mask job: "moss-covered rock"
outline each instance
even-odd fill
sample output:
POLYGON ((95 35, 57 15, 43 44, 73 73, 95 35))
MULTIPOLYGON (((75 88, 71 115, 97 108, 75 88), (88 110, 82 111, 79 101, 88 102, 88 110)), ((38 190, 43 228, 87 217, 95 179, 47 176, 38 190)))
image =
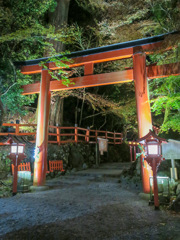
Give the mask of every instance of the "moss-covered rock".
POLYGON ((2 179, 6 178, 7 174, 10 172, 10 168, 11 162, 9 158, 7 157, 10 151, 9 147, 5 146, 4 147, 3 149, 1 146, 0 151, 0 179, 2 179))

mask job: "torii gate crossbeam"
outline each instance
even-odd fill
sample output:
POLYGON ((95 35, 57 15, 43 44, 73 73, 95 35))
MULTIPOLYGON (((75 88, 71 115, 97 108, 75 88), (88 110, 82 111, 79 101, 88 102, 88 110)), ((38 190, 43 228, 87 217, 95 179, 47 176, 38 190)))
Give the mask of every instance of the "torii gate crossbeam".
MULTIPOLYGON (((180 63, 164 65, 162 66, 146 66, 146 54, 150 54, 153 49, 160 47, 165 37, 170 34, 164 34, 158 36, 126 42, 93 49, 90 49, 69 54, 67 57, 71 58, 74 62, 69 64, 69 67, 75 67, 84 66, 84 76, 82 77, 70 79, 76 83, 67 87, 62 85, 61 81, 55 81, 51 80, 47 70, 44 69, 38 64, 42 61, 48 61, 48 58, 38 59, 16 63, 16 65, 21 65, 21 72, 24 74, 30 74, 41 73, 41 83, 30 84, 23 87, 24 91, 23 95, 38 93, 40 93, 40 108, 38 116, 38 120, 36 144, 36 150, 38 149, 35 160, 34 186, 43 186, 45 183, 45 177, 47 153, 47 133, 49 116, 50 100, 50 92, 53 91, 65 90, 79 88, 121 83, 125 82, 134 81, 135 83, 135 88, 137 111, 139 136, 140 138, 147 134, 152 127, 151 115, 147 87, 148 83, 147 78, 165 77, 172 75, 176 75, 180 74, 180 63), (121 72, 109 73, 93 75, 93 68, 95 63, 120 60, 121 59, 129 58, 133 56, 133 69, 129 69, 121 72)), ((147 163, 143 166, 141 161, 143 189, 147 194, 150 191, 149 178, 152 174, 147 163)), ((46 65, 50 70, 55 70, 59 69, 54 62, 47 62, 46 65)))
MULTIPOLYGON (((50 91, 70 90, 71 89, 83 88, 99 86, 129 82, 135 81, 134 80, 133 73, 133 69, 129 69, 129 70, 120 71, 116 72, 99 74, 93 75, 82 76, 82 77, 71 78, 71 82, 75 83, 74 84, 70 84, 68 87, 62 84, 62 81, 58 80, 50 81, 50 91)), ((157 66, 151 65, 147 67, 146 66, 147 77, 148 79, 159 78, 167 77, 171 75, 179 75, 180 63, 174 63, 172 64, 168 64, 157 66)), ((32 84, 24 85, 23 88, 23 95, 27 95, 31 94, 40 93, 40 82, 32 84)))

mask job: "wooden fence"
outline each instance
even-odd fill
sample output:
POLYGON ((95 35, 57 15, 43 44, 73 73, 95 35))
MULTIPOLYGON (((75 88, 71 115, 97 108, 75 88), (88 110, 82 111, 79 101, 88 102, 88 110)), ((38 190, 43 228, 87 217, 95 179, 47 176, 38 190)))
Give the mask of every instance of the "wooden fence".
MULTIPOLYGON (((48 143, 53 144, 57 144, 59 145, 69 143, 81 143, 79 142, 95 143, 99 140, 97 139, 100 138, 108 139, 108 143, 116 145, 117 144, 122 144, 123 137, 122 133, 111 132, 107 131, 94 130, 77 127, 65 127, 53 126, 49 126, 49 134, 48 143)), ((7 132, 2 132, 1 131, 0 136, 8 136, 9 134, 17 136, 26 136, 31 137, 31 142, 35 142, 36 134, 36 124, 19 124, 7 123, 3 123, 3 127, 7 127, 7 132)), ((5 145, 2 143, 0 143, 0 145, 5 145)))

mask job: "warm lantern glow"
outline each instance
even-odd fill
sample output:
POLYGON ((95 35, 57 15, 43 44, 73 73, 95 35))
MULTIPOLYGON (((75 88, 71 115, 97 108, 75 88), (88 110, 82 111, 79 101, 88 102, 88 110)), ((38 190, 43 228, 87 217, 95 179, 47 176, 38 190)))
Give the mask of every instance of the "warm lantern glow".
POLYGON ((18 146, 18 153, 23 153, 24 151, 24 146, 18 146))
POLYGON ((13 146, 12 144, 11 149, 11 153, 12 153, 16 154, 17 152, 17 145, 13 146))
POLYGON ((148 145, 148 155, 158 155, 158 145, 157 144, 155 145, 148 145))
POLYGON ((14 144, 12 145, 11 146, 11 153, 14 154, 24 153, 24 146, 22 145, 14 144))

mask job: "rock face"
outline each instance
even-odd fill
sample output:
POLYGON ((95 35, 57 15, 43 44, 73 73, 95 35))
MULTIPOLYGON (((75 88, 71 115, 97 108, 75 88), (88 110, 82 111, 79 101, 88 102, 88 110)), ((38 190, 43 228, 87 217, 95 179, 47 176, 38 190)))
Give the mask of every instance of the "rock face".
POLYGON ((180 195, 180 182, 177 186, 176 190, 176 194, 177 196, 180 195))
POLYGON ((64 169, 75 169, 73 168, 79 169, 83 169, 83 165, 86 164, 87 167, 91 167, 95 162, 95 147, 91 145, 85 144, 69 144, 65 145, 61 145, 59 146, 53 145, 49 145, 48 148, 48 160, 63 160, 63 163, 64 169))
POLYGON ((76 146, 72 146, 71 149, 69 156, 69 165, 73 167, 74 168, 80 168, 78 167, 83 166, 84 160, 84 158, 81 152, 77 151, 80 149, 76 148, 76 146))
POLYGON ((8 158, 7 157, 8 153, 9 155, 10 149, 10 148, 6 146, 5 145, 3 149, 1 146, 0 155, 0 179, 2 179, 6 178, 7 175, 10 170, 11 160, 8 158))
POLYGON ((180 182, 179 182, 176 189, 176 196, 177 196, 175 200, 173 202, 171 206, 171 209, 177 212, 180 212, 180 182))
POLYGON ((179 194, 176 199, 173 203, 171 207, 171 210, 173 210, 177 212, 180 212, 180 194, 179 194))
POLYGON ((120 144, 122 145, 109 145, 108 148, 108 158, 105 159, 105 161, 112 162, 129 162, 130 160, 130 153, 128 144, 124 143, 120 144))
MULTIPOLYGON (((77 170, 80 169, 85 169, 89 167, 92 167, 95 163, 96 165, 96 148, 95 144, 67 144, 65 145, 59 145, 61 146, 53 145, 49 145, 48 148, 48 160, 63 160, 63 164, 66 170, 68 168, 71 169, 76 168, 77 170)), ((101 163, 106 162, 114 162, 129 161, 129 151, 128 147, 124 146, 127 144, 122 144, 124 145, 110 146, 109 146, 108 150, 108 154, 104 152, 104 155, 100 156, 100 161, 101 163)))

